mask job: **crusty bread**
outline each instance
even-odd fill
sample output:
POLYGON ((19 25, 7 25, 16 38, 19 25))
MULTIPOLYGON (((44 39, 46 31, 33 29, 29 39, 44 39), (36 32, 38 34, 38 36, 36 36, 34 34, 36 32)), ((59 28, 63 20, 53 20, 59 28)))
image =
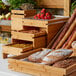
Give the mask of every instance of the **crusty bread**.
POLYGON ((65 68, 70 67, 68 66, 72 65, 76 63, 76 55, 75 57, 71 57, 67 59, 57 62, 53 65, 54 67, 65 68))
POLYGON ((73 51, 72 50, 64 49, 60 49, 56 50, 52 52, 51 52, 46 56, 44 57, 41 64, 51 65, 52 64, 56 62, 64 59, 68 57, 72 54, 73 51))
POLYGON ((53 50, 50 49, 45 49, 42 51, 40 51, 33 54, 28 57, 28 60, 34 62, 40 63, 45 56, 53 50))

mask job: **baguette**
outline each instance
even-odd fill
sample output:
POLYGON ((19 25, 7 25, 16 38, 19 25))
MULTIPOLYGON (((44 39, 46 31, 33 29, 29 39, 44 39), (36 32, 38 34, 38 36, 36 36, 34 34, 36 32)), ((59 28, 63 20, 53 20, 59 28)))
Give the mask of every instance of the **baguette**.
POLYGON ((76 26, 76 19, 75 19, 69 29, 65 35, 59 43, 56 48, 56 49, 61 48, 61 47, 69 36, 76 26))
POLYGON ((63 30, 55 42, 52 47, 52 49, 55 49, 57 45, 63 37, 69 28, 72 23, 75 19, 76 15, 76 8, 75 10, 71 17, 65 25, 63 30))
POLYGON ((68 44, 65 48, 68 49, 70 48, 73 41, 76 40, 76 31, 75 31, 71 39, 68 44))
POLYGON ((72 37, 74 33, 75 31, 76 33, 76 27, 75 29, 72 33, 68 39, 64 44, 62 47, 63 48, 65 48, 68 44, 68 43, 72 37))

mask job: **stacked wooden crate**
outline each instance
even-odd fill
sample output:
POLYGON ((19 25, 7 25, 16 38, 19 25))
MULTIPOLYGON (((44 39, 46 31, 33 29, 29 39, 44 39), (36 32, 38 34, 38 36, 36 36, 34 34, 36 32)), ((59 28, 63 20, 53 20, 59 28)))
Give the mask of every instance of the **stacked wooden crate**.
MULTIPOLYGON (((12 13, 11 18, 11 29, 12 31, 10 32, 18 30, 19 27, 20 29, 22 28, 18 26, 21 25, 22 27, 22 18, 29 17, 30 14, 30 16, 35 15, 36 11, 34 10, 26 10, 28 11, 24 10, 12 10, 11 13, 12 13), (15 27, 16 27, 17 26, 16 30, 15 28, 13 30, 12 26, 15 27), (29 13, 29 14, 28 16, 28 12, 31 12, 33 13, 29 13)), ((15 44, 18 43, 16 42, 21 43, 17 40, 12 39, 12 41, 16 41, 14 42, 16 43, 12 42, 12 43, 5 46, 3 46, 3 58, 8 58, 6 57, 10 54, 14 55, 18 55, 27 50, 33 49, 32 48, 32 46, 27 47, 26 49, 24 48, 18 48, 12 47, 10 46, 15 44)))
POLYGON ((34 19, 33 16, 36 12, 35 11, 35 10, 22 11, 20 10, 15 10, 11 12, 13 13, 12 16, 11 30, 13 31, 11 31, 12 37, 12 43, 8 45, 3 46, 3 58, 4 58, 8 57, 6 56, 10 54, 15 55, 19 55, 27 52, 31 50, 32 49, 43 48, 47 46, 52 39, 62 27, 66 22, 68 19, 68 17, 60 17, 60 16, 53 19, 47 20, 40 20, 42 19, 38 20, 34 19), (22 48, 12 47, 12 45, 19 44, 23 44, 21 43, 27 44, 31 44, 31 46, 26 47, 22 48), (22 31, 29 31, 31 30, 35 30, 40 32, 34 34, 25 32, 22 31), (23 14, 24 12, 24 16, 23 14))

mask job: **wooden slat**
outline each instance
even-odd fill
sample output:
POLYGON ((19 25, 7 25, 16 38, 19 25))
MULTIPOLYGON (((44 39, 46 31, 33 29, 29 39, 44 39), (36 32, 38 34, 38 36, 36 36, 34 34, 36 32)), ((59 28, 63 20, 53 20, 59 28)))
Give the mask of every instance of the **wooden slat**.
POLYGON ((38 5, 44 7, 42 6, 49 8, 64 8, 64 0, 37 0, 38 4, 38 5))
MULTIPOLYGON (((46 35, 45 34, 45 30, 44 32, 40 32, 32 34, 33 33, 28 33, 20 31, 21 32, 17 31, 18 32, 15 31, 10 32, 12 33, 12 38, 25 40, 33 41, 34 37, 38 37, 46 35)), ((26 30, 25 29, 25 31, 26 31, 26 30)))
POLYGON ((69 16, 70 14, 70 8, 71 0, 64 0, 64 16, 69 16))
POLYGON ((25 25, 30 26, 42 27, 46 27, 44 28, 48 27, 48 24, 51 23, 57 22, 60 21, 67 21, 69 17, 57 17, 53 19, 47 20, 38 20, 37 18, 37 20, 32 17, 33 18, 30 18, 22 19, 24 27, 25 26, 27 26, 25 25))
POLYGON ((24 15, 18 15, 12 14, 11 17, 14 18, 24 18, 24 15))
POLYGON ((64 12, 64 16, 69 16, 70 14, 70 10, 71 0, 35 0, 37 1, 39 6, 45 8, 60 8, 58 9, 62 8, 64 12))
POLYGON ((23 52, 27 52, 29 50, 33 49, 33 46, 29 46, 24 48, 20 48, 12 47, 10 46, 14 44, 10 44, 8 45, 4 45, 3 48, 3 53, 7 54, 18 55, 19 55, 23 52))
POLYGON ((24 10, 12 10, 11 13, 16 14, 24 14, 24 10))
POLYGON ((12 16, 11 20, 12 18, 11 25, 11 30, 22 30, 23 29, 22 20, 21 18, 13 18, 12 16))

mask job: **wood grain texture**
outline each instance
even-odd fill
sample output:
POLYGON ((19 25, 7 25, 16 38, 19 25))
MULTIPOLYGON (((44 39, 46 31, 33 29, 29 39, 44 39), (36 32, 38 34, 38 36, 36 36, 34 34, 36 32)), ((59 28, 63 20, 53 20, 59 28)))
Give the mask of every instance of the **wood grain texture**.
POLYGON ((70 14, 70 12, 71 0, 36 0, 38 4, 38 6, 45 8, 54 8, 63 9, 64 13, 64 16, 69 16, 70 14))
MULTIPOLYGON (((33 41, 35 37, 39 37, 44 36, 46 35, 45 31, 43 32, 39 32, 34 34, 30 33, 26 33, 17 31, 13 31, 11 32, 12 36, 13 39, 18 39, 30 41, 33 41)), ((26 31, 26 30, 25 29, 25 31, 26 31)))
MULTIPOLYGON (((8 65, 9 69, 19 72, 26 73, 38 76, 75 76, 76 72, 75 74, 76 70, 76 64, 70 66, 66 68, 58 68, 46 65, 43 65, 39 64, 26 61, 20 60, 26 58, 32 53, 28 53, 23 55, 17 56, 15 56, 8 59, 9 67, 8 65)), ((35 53, 37 51, 39 51, 39 49, 35 51, 34 49, 35 53)), ((41 49, 40 50, 41 52, 41 49)), ((75 54, 75 56, 76 56, 76 55, 75 54)))
POLYGON ((47 8, 64 8, 64 0, 59 0, 61 1, 55 0, 51 1, 53 0, 37 0, 39 6, 47 8))
POLYGON ((64 0, 64 16, 69 16, 70 14, 70 12, 71 0, 64 0))

